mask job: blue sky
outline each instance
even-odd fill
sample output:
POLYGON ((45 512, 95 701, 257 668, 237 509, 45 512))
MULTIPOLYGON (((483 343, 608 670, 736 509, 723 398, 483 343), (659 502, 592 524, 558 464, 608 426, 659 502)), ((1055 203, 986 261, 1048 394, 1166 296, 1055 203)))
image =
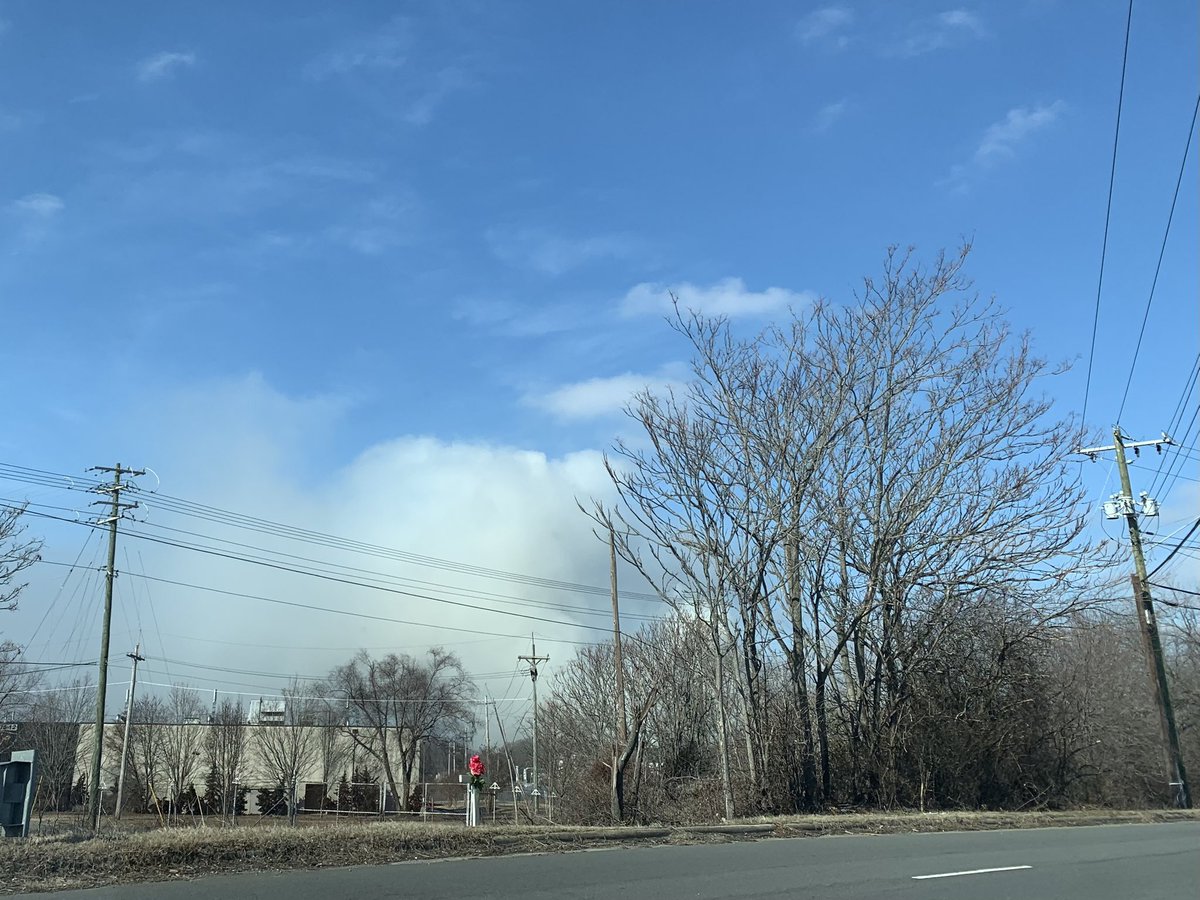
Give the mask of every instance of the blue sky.
MULTIPOLYGON (((668 288, 756 327, 817 295, 845 303, 861 277, 877 270, 887 244, 915 244, 924 256, 972 237, 971 275, 1051 359, 1075 361, 1074 371, 1046 385, 1064 413, 1081 410, 1100 257, 1126 12, 1124 2, 884 3, 355 3, 60 4, 0 1, 0 306, 4 319, 6 426, 0 434, 0 461, 69 473, 116 460, 152 466, 168 493, 436 556, 603 584, 605 560, 574 512, 573 495, 603 491, 598 455, 625 426, 618 409, 634 388, 678 379, 687 357, 657 314, 668 288)), ((1197 90, 1197 4, 1172 0, 1135 6, 1088 426, 1100 436, 1114 421, 1146 302, 1197 90)), ((1165 428, 1198 351, 1197 152, 1193 145, 1123 426, 1139 438, 1165 428)), ((40 576, 4 633, 21 641, 59 582, 40 576)), ((1171 524, 1195 516, 1195 482, 1179 479, 1168 502, 1171 524)), ((74 558, 82 537, 70 527, 52 533, 46 556, 74 558)), ((163 556, 154 565, 173 573, 195 564, 163 556)), ((1088 474, 1104 497, 1109 467, 1088 474)))

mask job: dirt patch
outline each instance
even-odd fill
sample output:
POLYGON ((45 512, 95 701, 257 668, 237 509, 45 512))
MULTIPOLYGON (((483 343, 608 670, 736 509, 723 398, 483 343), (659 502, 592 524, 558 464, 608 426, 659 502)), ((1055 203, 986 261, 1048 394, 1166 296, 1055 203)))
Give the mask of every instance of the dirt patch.
POLYGON ((551 852, 620 843, 698 843, 769 837, 970 830, 1181 821, 1200 821, 1200 812, 1096 811, 1055 813, 864 813, 747 820, 728 824, 670 828, 585 828, 488 826, 472 829, 395 822, 340 824, 320 829, 279 827, 211 827, 113 832, 94 837, 75 832, 0 841, 0 893, 50 891, 110 884, 168 880, 239 871, 332 867, 463 856, 483 856, 527 852, 551 852))

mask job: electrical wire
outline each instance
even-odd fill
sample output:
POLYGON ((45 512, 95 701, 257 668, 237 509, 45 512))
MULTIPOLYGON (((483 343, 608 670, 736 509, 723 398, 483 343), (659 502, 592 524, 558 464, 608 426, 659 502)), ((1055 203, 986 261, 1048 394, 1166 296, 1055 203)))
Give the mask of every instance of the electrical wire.
MULTIPOLYGON (((165 531, 229 546, 252 554, 266 554, 286 560, 295 560, 303 563, 309 568, 340 573, 352 573, 364 580, 383 582, 397 582, 435 588, 452 595, 472 599, 488 600, 504 604, 535 607, 562 612, 608 617, 610 613, 606 610, 537 600, 489 591, 474 591, 447 584, 393 575, 359 567, 346 565, 252 545, 215 536, 167 526, 140 523, 140 527, 150 526, 165 531)), ((627 613, 627 617, 635 620, 656 621, 659 617, 645 614, 627 613)), ((135 529, 127 529, 124 533, 129 536, 139 536, 140 532, 135 529)), ((205 545, 188 543, 188 547, 198 548, 205 545)), ((255 559, 265 559, 261 555, 255 559)))
MULTIPOLYGON (((601 626, 575 622, 568 622, 530 614, 489 608, 433 595, 408 591, 393 587, 346 578, 320 571, 315 571, 240 554, 231 553, 156 537, 127 530, 126 536, 207 555, 246 563, 279 571, 284 571, 329 582, 368 589, 410 598, 430 601, 474 611, 518 618, 571 628, 577 628, 608 633, 611 629, 601 626)), ((46 513, 30 511, 32 515, 67 522, 74 521, 46 513)), ((304 608, 305 605, 276 600, 271 601, 304 608)), ((142 576, 150 580, 171 583, 168 579, 158 579, 151 576, 142 576)), ((92 523, 77 523, 94 528, 99 527, 92 523)), ((308 606, 307 608, 331 611, 327 608, 308 606)), ((425 623, 405 622, 411 625, 420 625, 425 623)), ((485 634, 489 633, 476 631, 472 633, 485 634)), ((264 600, 269 598, 253 597, 264 600)))
MULTIPOLYGON (((491 639, 499 638, 524 640, 528 635, 507 634, 435 623, 419 622, 311 604, 307 604, 259 595, 229 590, 138 573, 126 572, 127 576, 163 584, 243 599, 247 599, 338 615, 376 621, 485 636, 491 639)), ((547 637, 548 642, 580 646, 591 646, 597 642, 578 641, 547 637)), ((43 565, 66 565, 58 562, 43 560, 43 565)))
POLYGON ((1197 596, 1200 597, 1200 592, 1185 589, 1171 586, 1154 583, 1149 581, 1147 582, 1150 586, 1162 589, 1169 590, 1193 596, 1197 596))
POLYGON ((1187 133, 1185 147, 1173 195, 1155 270, 1138 337, 1136 343, 1130 368, 1116 420, 1120 422, 1127 399, 1138 359, 1166 248, 1176 205, 1189 156, 1192 138, 1200 108, 1200 96, 1198 94, 1187 133))
POLYGON ((1156 565, 1154 569, 1148 573, 1147 579, 1151 578, 1165 566, 1177 553, 1181 551, 1188 540, 1200 527, 1200 519, 1197 519, 1191 528, 1165 558, 1156 565))
POLYGON ((1081 422, 1081 434, 1086 432, 1087 412, 1094 360, 1108 238, 1110 226, 1117 160, 1121 117, 1129 48, 1133 7, 1133 0, 1129 0, 1120 80, 1107 202, 1097 289, 1085 387, 1085 392, 1081 422))
MULTIPOLYGON (((1186 445, 1188 439, 1176 432, 1200 376, 1200 353, 1198 353, 1192 365, 1189 376, 1167 426, 1167 432, 1177 444, 1186 445)), ((1169 455, 1164 455, 1157 467, 1149 491, 1153 496, 1164 468, 1170 459, 1169 455)), ((1171 448, 1174 444, 1168 446, 1168 454, 1171 448)))
MULTIPOLYGON (((266 534, 358 553, 395 559, 431 568, 563 591, 608 596, 611 588, 527 575, 452 561, 345 538, 251 516, 169 495, 142 489, 136 482, 128 482, 123 489, 143 497, 142 504, 149 509, 161 508, 166 511, 266 534)), ((94 491, 103 484, 93 479, 78 479, 69 475, 0 462, 0 479, 77 490, 94 491)), ((661 599, 656 593, 622 590, 619 595, 623 599, 659 603, 661 599)), ((61 510, 79 511, 72 508, 57 507, 61 510)))
MULTIPOLYGON (((1157 498, 1161 503, 1168 497, 1177 479, 1182 478, 1189 481, 1198 480, 1182 474, 1184 459, 1181 455, 1173 455, 1173 459, 1169 465, 1161 487, 1158 491, 1157 498)), ((1191 419, 1185 431, 1183 441, 1189 440, 1197 421, 1197 417, 1200 412, 1200 404, 1192 413, 1191 419)))
POLYGON ((567 627, 574 627, 604 632, 609 632, 609 628, 581 623, 572 623, 524 613, 498 610, 427 594, 418 593, 384 585, 351 579, 319 571, 315 571, 258 558, 168 540, 128 531, 127 535, 152 542, 279 571, 284 571, 334 583, 364 588, 416 599, 427 600, 474 611, 496 614, 567 627))
POLYGON ((41 618, 31 634, 28 642, 31 646, 35 641, 43 626, 61 597, 66 587, 67 583, 75 572, 95 532, 89 531, 82 544, 75 560, 65 575, 57 591, 46 608, 41 618))

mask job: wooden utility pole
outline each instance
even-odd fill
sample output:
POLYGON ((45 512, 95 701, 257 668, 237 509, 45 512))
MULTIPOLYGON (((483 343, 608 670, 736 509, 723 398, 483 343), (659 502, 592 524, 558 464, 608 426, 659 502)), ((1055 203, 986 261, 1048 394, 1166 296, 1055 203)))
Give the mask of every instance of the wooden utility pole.
MULTIPOLYGON (((1170 793, 1173 805, 1186 809, 1191 808, 1190 790, 1182 756, 1148 579, 1137 512, 1134 502, 1125 449, 1174 443, 1165 435, 1159 440, 1126 443, 1119 426, 1114 428, 1114 446, 1089 448, 1078 451, 1092 457, 1099 453, 1114 449, 1123 493, 1113 497, 1106 505, 1106 514, 1123 515, 1127 523, 1135 569, 1132 580, 1139 631, 1147 658, 1153 694, 1159 718, 1166 761, 1170 793)), ((1142 494, 1143 506, 1155 508, 1154 500, 1142 494)))
POLYGON ((523 655, 518 656, 518 660, 528 663, 533 692, 533 811, 536 816, 538 809, 538 802, 540 795, 540 790, 538 756, 538 710, 537 689, 538 665, 549 660, 549 656, 539 657, 536 653, 536 643, 531 635, 531 655, 527 656, 523 655))
POLYGON ((620 622, 617 565, 617 557, 615 545, 615 533, 610 523, 609 534, 610 564, 610 577, 614 643, 615 691, 617 721, 616 728, 618 745, 623 746, 627 739, 627 713, 620 622))
POLYGON ((140 641, 132 653, 126 654, 133 662, 129 694, 126 710, 119 771, 115 810, 115 818, 119 819, 121 815, 129 739, 135 699, 138 663, 146 659, 140 655, 140 641))
POLYGON ((116 574, 115 565, 118 522, 125 510, 136 508, 137 504, 124 504, 119 501, 122 488, 121 475, 142 475, 145 471, 125 468, 119 463, 114 467, 94 467, 90 470, 113 474, 113 484, 95 488, 95 492, 111 494, 108 522, 109 541, 106 571, 105 600, 98 668, 95 728, 89 785, 89 824, 94 829, 98 829, 102 805, 101 782, 104 721, 106 702, 107 676, 113 592, 116 574))
POLYGON ((624 795, 624 773, 629 757, 628 727, 620 621, 615 532, 610 521, 609 526, 610 574, 614 643, 616 737, 611 754, 610 779, 610 810, 613 820, 618 823, 623 821, 624 795))

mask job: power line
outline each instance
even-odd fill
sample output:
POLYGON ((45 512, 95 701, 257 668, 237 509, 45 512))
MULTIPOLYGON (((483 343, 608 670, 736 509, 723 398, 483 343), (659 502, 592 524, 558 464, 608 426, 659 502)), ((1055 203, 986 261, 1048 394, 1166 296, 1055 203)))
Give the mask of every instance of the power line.
MULTIPOLYGON (((267 694, 258 692, 229 691, 218 689, 213 689, 217 694, 258 697, 265 699, 284 699, 326 702, 343 702, 345 698, 338 696, 299 696, 291 694, 267 694)), ((420 698, 375 700, 368 698, 355 698, 355 702, 374 702, 386 704, 400 704, 427 703, 436 698, 420 698)), ((139 680, 139 684, 175 688, 200 693, 209 693, 208 690, 191 685, 143 681, 139 680)), ((507 701, 528 702, 528 698, 511 697, 509 698, 460 698, 460 702, 482 704, 491 703, 498 699, 507 701)))
POLYGON ((3 665, 10 666, 55 666, 59 668, 70 668, 76 666, 96 666, 96 660, 73 660, 69 662, 46 660, 14 659, 5 659, 3 665))
MULTIPOLYGON (((1191 367, 1190 372, 1180 396, 1167 428, 1168 434, 1172 435, 1174 441, 1180 446, 1187 445, 1188 440, 1185 436, 1178 434, 1178 427, 1187 408, 1192 394, 1200 377, 1200 353, 1198 353, 1191 367)), ((1168 464, 1169 456, 1164 456, 1160 461, 1149 489, 1150 494, 1154 494, 1164 467, 1168 464)))
MULTIPOLYGON (((157 504, 172 512, 261 533, 297 540, 301 542, 356 552, 365 555, 391 558, 424 566, 498 580, 511 581, 547 588, 607 596, 608 589, 597 586, 515 573, 423 555, 288 525, 182 499, 155 493, 147 503, 152 509, 157 504)), ((629 598, 659 603, 658 595, 642 592, 627 592, 629 598)))
MULTIPOLYGON (((443 583, 388 574, 369 569, 321 560, 314 560, 310 557, 248 544, 211 535, 154 523, 137 523, 144 526, 230 546, 255 553, 239 554, 239 558, 266 559, 253 554, 267 554, 286 559, 303 561, 311 568, 321 567, 325 570, 355 573, 379 581, 391 581, 439 588, 455 596, 533 607, 575 614, 607 616, 608 612, 583 606, 539 600, 491 591, 476 590, 443 583)), ((30 502, 30 506, 62 512, 81 513, 76 508, 44 503, 30 502)), ((646 621, 656 621, 661 617, 647 614, 629 613, 626 617, 646 621)), ((203 549, 206 545, 181 542, 173 545, 193 549, 203 549)), ((0 504, 22 505, 26 502, 2 497, 0 504)), ((91 524, 78 518, 61 520, 82 524, 91 524)), ((125 533, 131 536, 142 536, 140 532, 130 529, 125 533)))
MULTIPOLYGON (((354 573, 373 581, 392 581, 438 588, 455 596, 541 608, 569 613, 606 616, 607 612, 586 607, 542 601, 496 592, 472 590, 442 583, 394 575, 360 567, 346 565, 243 543, 210 535, 152 523, 139 523, 158 529, 231 546, 240 550, 279 557, 288 560, 298 560, 313 568, 320 567, 324 570, 354 573)), ((631 614, 632 618, 654 621, 660 617, 641 614, 631 614)), ((138 532, 130 530, 129 534, 137 536, 138 532)), ((254 559, 265 559, 261 555, 254 559)))
POLYGON ((1153 583, 1152 586, 1193 596, 1200 596, 1200 592, 1185 589, 1176 587, 1153 583))
MULTIPOLYGON (((523 613, 495 609, 428 594, 417 593, 386 585, 359 581, 325 572, 308 570, 272 561, 169 540, 131 531, 127 536, 150 542, 259 566, 279 571, 285 571, 326 581, 454 606, 475 611, 520 618, 559 626, 604 632, 609 632, 605 627, 575 622, 569 622, 523 613)), ((79 522, 50 514, 30 511, 30 515, 97 528, 93 523, 79 522)), ((270 601, 304 608, 305 605, 276 600, 270 601)), ((143 575, 146 579, 169 583, 173 583, 168 580, 143 575)), ((333 612, 327 608, 309 606, 309 608, 333 612)), ((423 625, 427 623, 405 622, 411 625, 423 625)), ((478 635, 490 633, 477 631, 478 635)), ((268 600, 257 596, 255 599, 268 600)))
POLYGON ((1129 0, 1124 45, 1112 156, 1100 265, 1085 389, 1085 393, 1081 423, 1081 430, 1086 431, 1087 413, 1095 351, 1108 237, 1110 225, 1119 139, 1120 125, 1130 40, 1133 0, 1129 0))
MULTIPOLYGON (((427 567, 558 590, 609 597, 609 588, 522 574, 423 555, 276 522, 137 487, 144 506, 247 530, 363 554, 391 558, 427 567)), ((0 463, 0 479, 60 488, 66 490, 90 490, 100 483, 93 480, 6 463, 0 463)), ((622 598, 655 603, 662 602, 656 593, 623 591, 622 598)))
MULTIPOLYGON (((424 627, 496 638, 523 640, 525 635, 507 634, 435 623, 420 622, 304 603, 191 583, 141 573, 125 572, 126 576, 163 584, 243 599, 250 599, 263 602, 343 616, 417 627, 424 627)), ((550 642, 581 646, 592 646, 594 642, 576 641, 559 638, 545 638, 550 642)), ((67 565, 59 562, 43 560, 42 565, 67 565)))
POLYGON ((1147 575, 1147 579, 1151 578, 1167 564, 1184 546, 1188 540, 1200 527, 1200 519, 1198 519, 1187 533, 1163 560, 1152 570, 1147 575))
POLYGON ((95 532, 89 530, 74 562, 69 569, 53 598, 47 606, 42 616, 27 642, 31 645, 37 637, 50 614, 61 597, 69 580, 75 572, 95 532))
POLYGON ((581 623, 572 623, 524 613, 497 610, 427 594, 422 594, 393 587, 356 580, 323 572, 309 570, 263 559, 157 538, 149 535, 130 532, 129 536, 156 543, 280 571, 285 571, 330 582, 369 589, 417 599, 427 600, 474 611, 514 617, 555 625, 607 632, 607 628, 581 623))
MULTIPOLYGON (((308 645, 304 646, 294 645, 269 644, 258 642, 242 642, 200 637, 170 633, 163 634, 172 639, 243 648, 303 651, 357 652, 362 650, 371 651, 393 651, 425 648, 427 644, 419 644, 398 646, 391 644, 383 646, 348 646, 338 647, 323 645, 308 645)), ((509 640, 508 635, 471 640, 448 642, 438 642, 445 646, 460 646, 509 640)))
POLYGON ((1200 107, 1200 95, 1198 95, 1189 126, 1183 155, 1155 270, 1129 373, 1117 416, 1117 422, 1121 419, 1132 381, 1144 335, 1149 314, 1161 268, 1176 205, 1182 181, 1187 165, 1192 137, 1200 107))

